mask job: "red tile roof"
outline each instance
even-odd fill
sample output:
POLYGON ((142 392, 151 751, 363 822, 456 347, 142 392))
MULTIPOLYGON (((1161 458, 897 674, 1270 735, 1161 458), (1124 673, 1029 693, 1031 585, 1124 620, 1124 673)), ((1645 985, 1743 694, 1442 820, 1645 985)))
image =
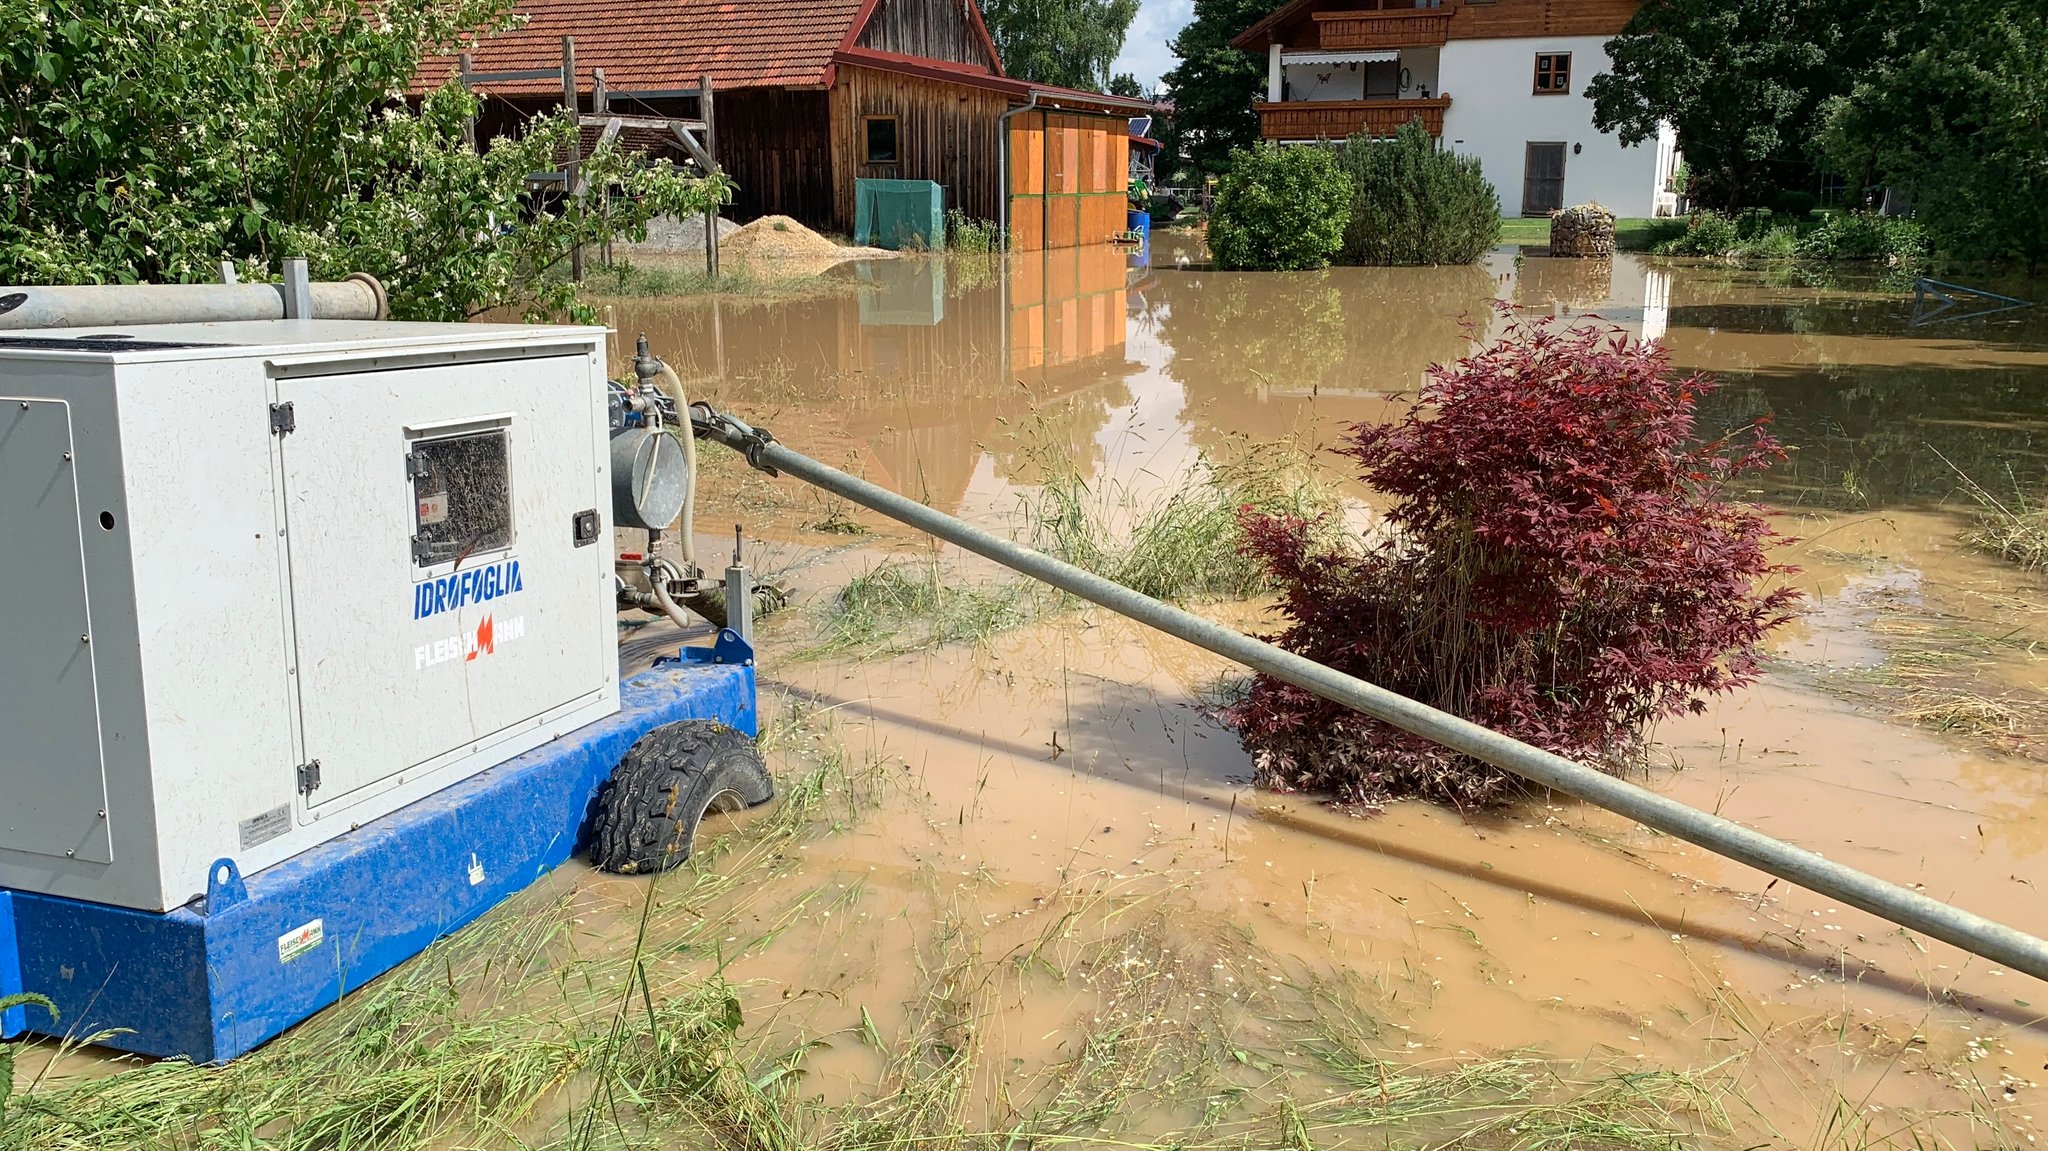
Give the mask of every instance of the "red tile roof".
MULTIPOLYGON (((834 52, 846 45, 864 0, 521 0, 516 9, 527 21, 521 28, 482 39, 472 47, 472 69, 481 73, 559 68, 563 35, 575 35, 579 90, 590 90, 592 68, 603 67, 608 89, 624 91, 691 87, 708 72, 718 88, 823 86, 834 52)), ((559 80, 531 80, 486 84, 486 90, 499 95, 559 93, 559 80)), ((454 56, 427 62, 415 83, 416 91, 436 87, 454 75, 454 56)))

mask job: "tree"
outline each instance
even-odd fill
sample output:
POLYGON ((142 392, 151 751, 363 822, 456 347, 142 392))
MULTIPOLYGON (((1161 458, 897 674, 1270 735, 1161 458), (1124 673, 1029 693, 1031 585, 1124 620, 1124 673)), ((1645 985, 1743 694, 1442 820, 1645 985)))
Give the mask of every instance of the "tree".
POLYGON ((1009 75, 1031 82, 1101 92, 1110 81, 1109 68, 1120 52, 1127 32, 1138 10, 1140 0, 984 0, 981 13, 1009 75))
POLYGON ((1899 21, 1901 53, 1864 73, 1849 93, 1828 105, 1824 138, 1828 159, 1861 186, 1897 185, 1910 192, 1915 214, 1938 254, 1972 260, 2021 259, 2032 272, 2048 261, 2048 13, 2037 0, 1981 0, 1964 6, 1923 5, 1905 0, 1884 16, 1899 21))
POLYGON ((1141 84, 1133 74, 1125 72, 1112 76, 1106 88, 1107 93, 1111 95, 1136 99, 1143 98, 1145 94, 1141 84))
MULTIPOLYGON (((1385 521, 1367 538, 1349 537, 1334 519, 1243 512, 1246 547, 1269 565, 1287 627, 1275 642, 1296 653, 1553 752, 1616 770, 1642 764, 1648 727, 1661 718, 1704 711, 1703 697, 1741 687, 1759 674, 1764 638, 1787 620, 1798 598, 1767 551, 1774 538, 1764 518, 1734 495, 1783 451, 1761 428, 1706 442, 1696 433, 1695 404, 1714 381, 1674 373, 1662 348, 1589 326, 1515 327, 1502 339, 1454 364, 1432 368, 1418 404, 1398 422, 1355 424, 1343 448, 1381 501, 1385 521)), ((1255 759, 1257 781, 1269 787, 1332 791, 1345 801, 1374 807, 1403 794, 1467 807, 1497 802, 1516 787, 1500 770, 1262 675, 1226 715, 1255 759)))
POLYGON ((1730 207, 1767 203, 1774 191, 1809 174, 1822 102, 1845 92, 1860 67, 1880 51, 1885 30, 1869 18, 1863 0, 1660 0, 1640 6, 1619 35, 1606 44, 1612 71, 1595 77, 1585 88, 1595 107, 1594 125, 1631 145, 1655 138, 1661 120, 1674 124, 1693 179, 1692 199, 1711 206, 1730 207))
POLYGON ((1318 147, 1288 147, 1261 145, 1232 154, 1229 170, 1221 180, 1209 225, 1208 244, 1218 269, 1283 270, 1293 271, 1325 267, 1342 244, 1354 188, 1329 149, 1318 147))
POLYGON ((422 61, 512 19, 509 0, 160 0, 46 0, 0 7, 0 111, 7 139, 0 146, 0 281, 33 283, 214 280, 225 258, 254 280, 285 256, 306 256, 319 277, 367 271, 384 282, 401 319, 459 319, 498 307, 557 312, 573 302, 575 287, 556 272, 574 246, 642 232, 651 215, 700 212, 722 201, 727 185, 607 147, 582 168, 592 193, 582 199, 536 199, 524 187, 527 173, 551 168, 575 129, 559 116, 535 119, 519 141, 499 141, 482 155, 462 141, 475 98, 452 84, 410 107, 402 99, 422 61))
POLYGON ((1265 81, 1265 60, 1231 46, 1230 41, 1275 8, 1277 0, 1195 0, 1193 18, 1172 41, 1172 49, 1180 63, 1163 77, 1174 103, 1172 138, 1167 141, 1199 175, 1223 172, 1233 150, 1252 147, 1260 140, 1258 119, 1251 106, 1265 81))
POLYGON ((1474 263, 1497 243, 1501 228, 1498 197, 1476 158, 1459 155, 1442 146, 1419 122, 1410 120, 1390 139, 1355 136, 1332 149, 1354 188, 1340 262, 1377 265, 1437 265, 1474 263))

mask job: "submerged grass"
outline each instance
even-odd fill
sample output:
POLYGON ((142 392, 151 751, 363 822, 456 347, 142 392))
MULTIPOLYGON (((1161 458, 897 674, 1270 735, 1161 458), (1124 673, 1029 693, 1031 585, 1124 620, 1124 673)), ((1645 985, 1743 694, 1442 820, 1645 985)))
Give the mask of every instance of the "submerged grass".
MULTIPOLYGON (((1040 483, 1023 497, 1023 537, 1032 547, 1155 598, 1175 602, 1250 598, 1269 590, 1263 565, 1241 552, 1240 510, 1247 507, 1312 516, 1335 507, 1335 498, 1309 477, 1299 452, 1241 445, 1230 463, 1200 459, 1191 473, 1157 497, 1142 497, 1120 484, 1089 482, 1059 450, 1027 449, 1040 483)), ((959 643, 981 643, 1071 603, 1027 580, 964 581, 934 555, 886 563, 848 582, 828 604, 815 640, 794 655, 799 659, 843 658, 884 659, 959 643)))
POLYGON ((2012 660, 2032 658, 2037 646, 2027 619, 2048 612, 2048 607, 2025 597, 1968 593, 1970 598, 1990 598, 1979 610, 1995 614, 1973 620, 1927 604, 1914 595, 1882 594, 1871 597, 1868 633, 1884 657, 1875 667, 1820 667, 1814 680, 1819 687, 1854 701, 1877 705, 1901 721, 2008 754, 2038 757, 2048 750, 2048 694, 2008 679, 2006 667, 2012 660))
POLYGON ((1174 602, 1249 598, 1271 590, 1263 563, 1243 551, 1239 515, 1246 507, 1269 514, 1286 512, 1309 518, 1336 508, 1336 498, 1307 471, 1304 454, 1291 444, 1261 445, 1238 442, 1226 460, 1203 456, 1188 474, 1156 496, 1140 495, 1132 486, 1112 480, 1089 482, 1063 453, 1033 449, 1043 482, 1023 500, 1030 543, 1042 551, 1153 598, 1174 602))
POLYGON ((583 284, 592 294, 631 297, 711 296, 740 297, 752 300, 787 300, 839 295, 860 290, 860 282, 851 276, 822 274, 782 275, 765 274, 744 263, 727 263, 715 278, 705 270, 701 256, 637 263, 623 260, 591 270, 583 284))
POLYGON ((852 657, 860 660, 885 659, 957 643, 981 643, 1032 618, 1035 595, 1027 584, 1015 581, 972 584, 959 582, 933 555, 916 560, 887 562, 849 581, 832 600, 816 641, 794 653, 797 659, 852 657))
POLYGON ((2010 499, 2000 500, 1982 485, 1959 471, 1965 490, 1977 504, 1975 523, 1963 533, 1964 543, 2011 562, 2028 571, 2038 571, 2048 566, 2048 507, 2030 500, 2016 488, 2010 499))

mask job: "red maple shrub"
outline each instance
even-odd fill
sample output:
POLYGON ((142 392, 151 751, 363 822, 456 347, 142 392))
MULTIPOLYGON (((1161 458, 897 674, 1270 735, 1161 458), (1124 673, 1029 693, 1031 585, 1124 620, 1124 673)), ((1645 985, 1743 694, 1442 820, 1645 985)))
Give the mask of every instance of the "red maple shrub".
MULTIPOLYGON (((1756 677, 1761 640, 1788 617, 1798 592, 1766 586, 1791 569, 1770 562, 1765 547, 1775 538, 1759 514, 1726 494, 1730 481, 1784 455, 1761 426, 1706 443, 1694 440, 1694 398, 1715 385, 1707 376, 1676 377, 1663 350, 1615 331, 1515 324, 1501 340, 1453 365, 1433 367, 1416 410, 1393 425, 1354 425, 1341 452, 1358 461, 1370 486, 1388 498, 1384 529, 1363 540, 1339 540, 1328 521, 1241 511, 1247 549, 1269 567, 1289 626, 1274 641, 1289 650, 1564 756, 1618 770, 1640 761, 1654 720, 1704 708, 1701 695, 1732 690, 1756 677)), ((1263 786, 1335 792, 1341 801, 1370 805, 1409 794, 1469 807, 1499 801, 1514 785, 1504 772, 1263 675, 1225 715, 1255 759, 1263 786)))

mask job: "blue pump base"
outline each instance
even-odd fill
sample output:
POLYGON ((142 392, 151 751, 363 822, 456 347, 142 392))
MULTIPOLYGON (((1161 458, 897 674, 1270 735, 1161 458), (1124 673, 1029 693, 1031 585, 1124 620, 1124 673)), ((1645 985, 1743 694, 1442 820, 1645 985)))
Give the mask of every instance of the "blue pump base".
POLYGON ((167 913, 151 913, 0 888, 0 999, 25 990, 55 1002, 57 1017, 35 1005, 0 1011, 0 1039, 30 1033, 78 1039, 99 1034, 105 1046, 152 1056, 224 1063, 272 1038, 469 922, 569 858, 579 848, 596 793, 634 743, 654 727, 681 720, 712 718, 753 736, 757 718, 752 650, 729 630, 710 648, 692 648, 621 684, 621 711, 258 873, 243 878, 230 859, 213 865, 207 897, 167 913))

